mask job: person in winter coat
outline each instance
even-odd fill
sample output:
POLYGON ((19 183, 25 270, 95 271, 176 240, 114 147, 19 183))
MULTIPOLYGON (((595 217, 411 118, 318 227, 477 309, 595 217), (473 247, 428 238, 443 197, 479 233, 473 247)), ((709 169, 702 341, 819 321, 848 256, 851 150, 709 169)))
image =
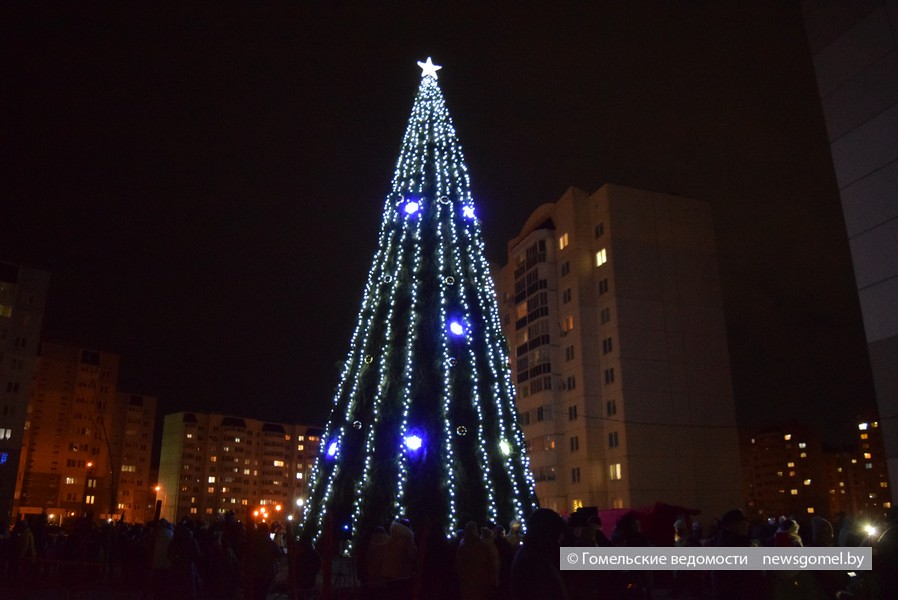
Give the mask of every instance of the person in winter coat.
POLYGON ((394 520, 390 527, 389 539, 384 548, 382 567, 384 579, 408 579, 414 575, 417 556, 417 551, 412 530, 404 524, 394 520))
POLYGON ((466 526, 456 553, 455 566, 459 584, 459 598, 465 600, 483 600, 489 597, 495 585, 498 573, 494 566, 489 548, 481 538, 477 523, 469 522, 466 526))
POLYGON ((557 600, 568 600, 569 596, 559 570, 559 549, 565 530, 565 523, 559 515, 550 509, 540 508, 533 513, 528 520, 526 533, 522 544, 516 555, 512 566, 511 581, 512 598, 516 600, 541 600, 549 598, 557 600))

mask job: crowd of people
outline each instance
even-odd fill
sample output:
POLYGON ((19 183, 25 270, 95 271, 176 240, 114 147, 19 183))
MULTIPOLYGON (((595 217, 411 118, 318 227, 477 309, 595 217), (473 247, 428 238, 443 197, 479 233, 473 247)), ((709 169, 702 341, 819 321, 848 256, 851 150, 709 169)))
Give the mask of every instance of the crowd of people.
POLYGON ((528 520, 524 529, 519 522, 511 523, 508 531, 501 527, 483 527, 471 521, 451 540, 428 539, 430 560, 425 559, 408 522, 393 522, 389 533, 379 527, 362 543, 363 551, 355 553, 363 598, 438 598, 448 600, 536 600, 545 598, 579 600, 673 598, 719 600, 872 600, 898 598, 898 511, 891 511, 879 530, 868 529, 842 514, 832 523, 817 515, 804 522, 786 515, 752 522, 741 509, 734 509, 714 520, 705 531, 698 521, 682 515, 669 524, 668 535, 645 535, 638 512, 628 512, 617 519, 607 536, 599 515, 573 515, 566 519, 548 509, 538 509, 528 520), (854 573, 843 571, 777 571, 703 570, 653 571, 560 570, 561 547, 647 547, 660 544, 676 547, 720 547, 873 546, 873 570, 854 573))
POLYGON ((0 524, 0 574, 7 583, 6 588, 19 590, 25 598, 29 588, 89 589, 102 583, 132 597, 163 598, 174 600, 227 600, 240 599, 264 600, 273 588, 276 576, 286 560, 287 533, 282 526, 263 523, 248 527, 228 514, 221 520, 209 523, 184 518, 175 525, 163 519, 143 525, 117 520, 111 522, 80 518, 65 528, 49 526, 47 514, 20 517, 11 528, 0 524))
POLYGON ((11 528, 0 524, 0 574, 11 591, 54 582, 71 588, 99 581, 114 581, 134 597, 197 600, 269 599, 273 596, 301 599, 321 597, 323 577, 335 578, 333 559, 351 565, 349 577, 339 585, 341 594, 370 599, 503 600, 556 599, 587 600, 672 597, 688 600, 818 599, 867 600, 898 597, 898 511, 891 510, 879 531, 866 530, 842 514, 832 523, 817 515, 805 522, 785 516, 752 522, 741 509, 734 509, 714 520, 706 531, 686 514, 669 524, 669 536, 645 535, 638 512, 630 512, 618 517, 607 537, 598 514, 575 514, 565 519, 550 509, 538 509, 524 524, 514 521, 506 528, 470 522, 451 539, 424 526, 417 533, 405 518, 367 532, 352 545, 352 559, 343 558, 339 547, 317 547, 278 524, 257 523, 248 527, 229 514, 211 524, 184 518, 175 525, 163 519, 145 525, 79 519, 66 529, 49 526, 46 514, 19 518, 11 528), (873 571, 852 574, 838 571, 630 571, 560 570, 560 547, 645 547, 661 544, 680 547, 819 546, 874 546, 873 571))

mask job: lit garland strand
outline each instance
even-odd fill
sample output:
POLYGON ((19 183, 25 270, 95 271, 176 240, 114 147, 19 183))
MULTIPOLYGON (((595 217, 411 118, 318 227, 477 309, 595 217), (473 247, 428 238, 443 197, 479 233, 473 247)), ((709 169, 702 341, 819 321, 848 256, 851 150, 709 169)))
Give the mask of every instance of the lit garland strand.
MULTIPOLYGON (((337 408, 349 376, 354 370, 357 376, 352 379, 352 385, 347 394, 346 410, 341 423, 348 424, 357 403, 360 375, 363 368, 370 333, 374 325, 379 296, 376 282, 383 276, 383 269, 388 261, 379 259, 389 257, 392 246, 392 237, 384 241, 392 213, 388 208, 385 212, 384 223, 380 234, 382 252, 376 253, 374 263, 370 269, 362 304, 362 308, 357 326, 352 338, 351 348, 339 389, 335 397, 335 405, 323 437, 321 448, 327 457, 320 452, 315 462, 313 473, 313 493, 320 484, 325 486, 318 506, 325 506, 333 493, 333 486, 339 467, 338 459, 346 427, 339 427, 335 440, 329 428, 340 422, 336 417, 337 408), (325 484, 320 483, 322 460, 329 460, 333 463, 327 475, 325 484), (360 344, 356 342, 360 331, 365 331, 360 344), (331 448, 337 449, 331 454, 331 448)), ((324 520, 324 510, 317 511, 315 539, 320 537, 324 520)), ((313 509, 309 505, 304 516, 304 524, 313 509)))
MULTIPOLYGON (((447 278, 452 276, 447 273, 445 265, 445 246, 441 221, 437 230, 439 242, 437 258, 438 268, 436 275, 439 279, 438 284, 440 292, 440 317, 439 321, 441 329, 440 344, 440 350, 443 360, 443 387, 441 401, 441 412, 443 419, 443 450, 447 458, 446 465, 448 504, 450 523, 446 534, 449 539, 460 526, 456 510, 456 459, 452 443, 452 424, 450 420, 450 411, 452 398, 451 387, 452 358, 449 353, 448 337, 446 332, 449 324, 446 308, 447 302, 446 286, 449 285, 447 278)), ((447 211, 452 211, 450 200, 450 208, 446 208, 441 204, 438 208, 440 218, 447 211)))
POLYGON ((405 362, 403 368, 403 376, 404 384, 402 394, 402 415, 401 432, 398 451, 399 472, 397 490, 394 505, 397 518, 406 513, 405 498, 405 489, 408 478, 408 459, 402 444, 408 432, 408 414, 411 403, 411 385, 414 366, 413 347, 416 338, 413 334, 415 321, 419 310, 417 293, 418 287, 417 276, 420 272, 421 249, 420 242, 420 227, 423 217, 416 220, 416 226, 413 238, 415 241, 414 268, 410 269, 412 284, 410 295, 412 299, 412 306, 409 311, 408 322, 408 334, 405 352, 405 362))
MULTIPOLYGON (((372 299, 378 272, 382 269, 384 256, 389 255, 390 243, 384 240, 390 219, 390 212, 385 210, 380 232, 378 247, 382 249, 377 252, 369 272, 362 301, 360 316, 350 342, 350 351, 342 371, 339 385, 334 397, 334 407, 321 440, 321 447, 313 465, 309 488, 311 501, 303 515, 303 528, 307 526, 309 518, 313 513, 314 497, 319 491, 322 475, 325 446, 332 438, 332 429, 339 421, 335 418, 340 399, 355 365, 359 367, 363 350, 356 342, 361 331, 370 329, 375 311, 372 299), (370 313, 367 321, 361 318, 366 312, 370 313)), ((323 496, 317 505, 323 506, 332 493, 333 478, 336 470, 334 465, 329 474, 323 496)), ((314 538, 320 537, 325 512, 318 510, 314 538)))
MULTIPOLYGON (((526 490, 528 498, 533 496, 535 483, 532 479, 522 431, 517 422, 517 414, 507 352, 502 340, 501 329, 492 278, 488 276, 488 265, 484 257, 482 237, 476 234, 476 241, 467 245, 470 260, 474 263, 479 263, 480 269, 474 269, 476 281, 475 286, 481 305, 487 307, 485 334, 488 346, 492 353, 489 365, 493 375, 493 392, 498 414, 498 421, 500 428, 500 439, 509 444, 509 452, 504 452, 506 469, 516 490, 526 490), (509 414, 513 435, 509 441, 508 431, 505 425, 505 410, 509 414), (515 470, 515 456, 521 468, 515 470)), ((516 493, 512 498, 517 519, 523 523, 527 515, 533 510, 534 506, 529 506, 525 509, 516 493)))
MULTIPOLYGON (((386 325, 381 352, 382 359, 379 363, 379 374, 377 390, 373 401, 372 414, 372 421, 367 429, 365 439, 365 461, 362 475, 356 483, 355 490, 356 491, 351 522, 353 538, 359 533, 358 528, 363 507, 363 493, 368 485, 372 466, 375 442, 376 426, 380 419, 380 408, 383 398, 387 374, 388 359, 390 350, 389 344, 392 337, 392 325, 396 294, 400 287, 400 273, 403 263, 399 256, 394 259, 394 270, 389 283, 392 283, 389 290, 387 304, 389 308, 385 319, 386 325)), ((401 235, 396 252, 401 254, 407 237, 408 228, 403 226, 401 235)), ((395 223, 401 218, 395 206, 392 209, 395 223)), ((351 550, 352 545, 350 541, 347 550, 351 550)))
MULTIPOLYGON (((465 337, 468 344, 467 352, 469 360, 470 384, 471 392, 469 400, 475 408, 477 416, 478 445, 481 458, 481 471, 486 492, 490 519, 494 522, 498 521, 497 509, 493 492, 494 485, 490 473, 490 456, 485 444, 485 431, 484 418, 479 390, 478 359, 469 337, 475 334, 472 330, 471 313, 467 300, 465 291, 466 285, 458 285, 457 298, 463 310, 465 326, 465 337)), ((467 270, 458 253, 452 253, 453 267, 456 273, 463 274, 462 281, 468 283, 467 270)), ((457 218, 449 218, 449 225, 453 248, 459 247, 459 242, 455 224, 457 218)))

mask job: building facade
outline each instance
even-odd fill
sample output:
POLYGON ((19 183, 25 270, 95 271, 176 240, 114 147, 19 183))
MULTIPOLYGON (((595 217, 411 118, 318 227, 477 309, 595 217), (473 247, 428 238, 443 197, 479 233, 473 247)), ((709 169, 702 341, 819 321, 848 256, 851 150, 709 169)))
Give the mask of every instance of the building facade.
POLYGON ((784 427, 754 428, 743 430, 741 438, 743 466, 745 481, 746 513, 751 517, 762 519, 784 515, 798 517, 818 515, 831 519, 830 499, 827 493, 830 455, 824 452, 819 433, 812 428, 792 424, 784 427))
POLYGON ((520 415, 541 505, 565 513, 587 506, 603 508, 643 507, 658 501, 700 509, 710 518, 741 504, 742 477, 725 327, 710 207, 704 202, 608 184, 591 195, 572 187, 557 202, 539 207, 508 246, 508 263, 499 271, 498 288, 501 316, 509 345, 520 415))
POLYGON ((785 515, 803 519, 816 515, 835 521, 840 513, 855 517, 864 517, 878 521, 891 506, 891 492, 882 440, 882 428, 874 415, 868 415, 857 420, 857 439, 843 447, 829 447, 822 443, 820 433, 814 428, 792 424, 785 426, 746 429, 742 431, 741 440, 745 477, 746 510, 749 516, 761 519, 785 515))
POLYGON ((287 517, 301 515, 306 497, 306 486, 318 449, 322 432, 319 428, 303 425, 283 424, 218 414, 181 412, 167 415, 164 420, 157 496, 162 516, 172 521, 185 517, 207 519, 218 518, 231 511, 236 518, 245 522, 253 519, 285 521, 287 517))
POLYGON ((18 473, 25 430, 26 417, 33 378, 37 368, 37 353, 50 275, 45 272, 7 263, 0 262, 0 520, 9 523, 14 516, 13 507, 16 495, 18 473))
MULTIPOLYGON (((821 0, 803 0, 802 8, 846 226, 861 308, 891 482, 898 480, 898 311, 894 310, 898 302, 898 203, 895 198, 898 187, 898 5, 892 0, 867 0, 852 2, 825 2, 821 0)), ((898 493, 892 488, 890 502, 898 502, 898 493)))
POLYGON ((93 518, 124 518, 130 521, 144 521, 146 512, 147 491, 150 487, 149 473, 155 416, 155 398, 141 397, 139 406, 131 404, 133 395, 119 393, 117 385, 120 357, 113 353, 89 349, 60 341, 46 341, 41 344, 36 374, 29 404, 19 472, 19 483, 16 510, 24 514, 46 512, 56 521, 88 515, 93 518), (130 477, 144 473, 145 477, 130 477))
POLYGON ((129 522, 147 522, 154 517, 154 508, 156 477, 151 465, 158 398, 151 396, 118 391, 115 409, 115 423, 111 435, 113 446, 115 485, 117 499, 116 511, 119 516, 129 522))

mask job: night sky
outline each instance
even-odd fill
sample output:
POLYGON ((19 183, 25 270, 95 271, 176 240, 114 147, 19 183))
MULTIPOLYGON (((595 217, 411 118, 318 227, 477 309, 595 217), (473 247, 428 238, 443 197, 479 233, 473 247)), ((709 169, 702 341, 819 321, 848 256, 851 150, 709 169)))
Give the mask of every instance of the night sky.
POLYGON ((556 200, 571 184, 591 192, 607 181, 707 200, 713 204, 739 413, 745 424, 799 418, 824 425, 833 440, 861 408, 875 404, 842 216, 798 2, 545 3, 524 9, 510 3, 446 7, 413 3, 267 4, 91 9, 77 3, 4 10, 2 43, 3 192, 0 201, 0 258, 52 272, 43 335, 121 354, 120 388, 160 396, 160 411, 212 410, 265 419, 323 424, 355 321, 400 143, 421 74, 415 62, 432 55, 469 167, 490 260, 505 263, 506 244, 538 205, 556 200))

